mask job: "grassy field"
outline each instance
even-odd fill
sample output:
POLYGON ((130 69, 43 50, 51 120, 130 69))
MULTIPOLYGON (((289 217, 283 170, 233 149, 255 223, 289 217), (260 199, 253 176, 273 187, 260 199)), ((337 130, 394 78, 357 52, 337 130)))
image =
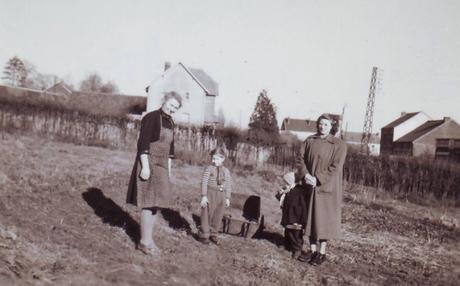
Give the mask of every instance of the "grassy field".
POLYGON ((281 247, 282 229, 279 225, 280 211, 274 196, 280 180, 272 176, 262 176, 254 171, 249 173, 233 169, 234 191, 260 195, 262 199, 262 212, 265 216, 266 228, 260 239, 246 239, 222 234, 222 246, 205 246, 196 241, 196 220, 193 215, 199 211, 199 183, 202 167, 190 166, 176 162, 173 179, 173 188, 175 192, 175 211, 163 213, 155 232, 155 238, 162 251, 161 257, 150 258, 134 249, 139 237, 139 212, 133 207, 124 204, 125 194, 134 154, 126 152, 54 142, 42 138, 0 133, 0 285, 270 285, 460 285, 460 248, 459 209, 449 207, 418 205, 396 199, 387 194, 357 186, 348 186, 344 197, 343 222, 344 239, 330 242, 328 262, 318 267, 291 260, 288 252, 281 247))

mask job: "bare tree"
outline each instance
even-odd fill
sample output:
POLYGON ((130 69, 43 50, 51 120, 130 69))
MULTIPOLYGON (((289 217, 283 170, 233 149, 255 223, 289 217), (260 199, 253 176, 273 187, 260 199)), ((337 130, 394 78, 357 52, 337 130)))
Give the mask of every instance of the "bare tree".
POLYGON ((59 77, 55 75, 51 74, 45 74, 41 73, 37 70, 36 66, 31 63, 27 61, 24 61, 25 67, 27 72, 27 76, 25 84, 26 87, 34 89, 44 90, 56 84, 56 83, 63 82, 63 80, 59 77))
POLYGON ((91 73, 93 74, 88 75, 85 79, 81 81, 80 86, 80 91, 84 92, 95 93, 100 92, 102 85, 102 79, 99 74, 95 73, 91 73))
POLYGON ((80 86, 80 91, 84 92, 93 93, 114 93, 118 92, 118 88, 116 84, 115 83, 111 81, 104 83, 101 77, 98 73, 93 73, 89 75, 85 78, 85 79, 81 81, 80 86))
POLYGON ((105 93, 116 93, 118 92, 118 88, 116 84, 114 82, 110 81, 101 86, 100 91, 100 92, 105 93))

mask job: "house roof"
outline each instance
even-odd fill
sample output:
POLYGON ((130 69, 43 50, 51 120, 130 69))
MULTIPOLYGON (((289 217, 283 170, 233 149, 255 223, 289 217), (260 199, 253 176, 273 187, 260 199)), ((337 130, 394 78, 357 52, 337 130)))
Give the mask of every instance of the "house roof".
POLYGON ((191 68, 187 68, 184 64, 180 63, 179 63, 203 89, 207 94, 208 95, 214 96, 218 96, 218 83, 211 78, 206 72, 201 69, 191 68))
POLYGON ((412 142, 416 140, 422 136, 430 132, 437 127, 441 125, 446 121, 442 120, 430 120, 428 121, 427 121, 423 124, 407 134, 400 138, 396 141, 394 142, 412 142))
POLYGON ((46 89, 46 91, 50 91, 52 92, 58 90, 60 88, 62 88, 66 93, 71 94, 72 94, 72 90, 70 86, 63 82, 59 82, 46 89))
POLYGON ((315 132, 317 131, 316 126, 316 121, 312 120, 285 118, 282 123, 281 130, 289 131, 308 132, 315 132))
POLYGON ((416 115, 420 113, 421 112, 413 112, 411 113, 407 113, 403 114, 397 119, 391 122, 383 127, 381 128, 393 128, 399 125, 408 120, 416 115))
MULTIPOLYGON (((343 133, 343 139, 345 142, 354 143, 361 143, 362 138, 363 134, 362 132, 357 132, 349 131, 343 133)), ((374 133, 376 134, 371 134, 370 143, 375 144, 379 144, 380 142, 380 137, 378 133, 374 133)))

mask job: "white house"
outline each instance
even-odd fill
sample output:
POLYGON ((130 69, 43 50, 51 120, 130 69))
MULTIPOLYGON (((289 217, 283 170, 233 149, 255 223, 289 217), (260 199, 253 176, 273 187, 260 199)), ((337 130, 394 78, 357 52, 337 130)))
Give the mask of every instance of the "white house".
POLYGON ((280 129, 281 133, 290 133, 296 135, 298 139, 303 141, 304 140, 308 137, 316 133, 317 130, 316 125, 316 121, 307 119, 301 119, 285 118, 282 123, 280 129))
POLYGON ((184 64, 180 63, 173 66, 165 62, 165 70, 159 77, 152 82, 148 88, 147 107, 147 112, 157 109, 161 106, 163 96, 165 92, 174 91, 182 95, 183 99, 183 107, 174 116, 175 122, 179 124, 201 126, 216 123, 215 108, 215 100, 218 95, 218 84, 210 76, 200 69, 187 68, 184 64))
MULTIPOLYGON (((357 150, 361 148, 361 141, 363 136, 363 132, 359 132, 347 131, 342 134, 342 138, 347 144, 353 148, 356 148, 357 150)), ((380 153, 380 136, 378 133, 374 133, 370 135, 369 146, 369 151, 371 155, 379 155, 380 153)))
MULTIPOLYGON (((288 117, 284 119, 281 125, 280 129, 281 133, 290 133, 296 135, 298 139, 303 140, 317 132, 317 123, 315 120, 305 119, 296 119, 288 117)), ((333 119, 332 128, 332 132, 335 136, 340 137, 340 131, 342 119, 341 115, 326 113, 328 115, 333 119)))

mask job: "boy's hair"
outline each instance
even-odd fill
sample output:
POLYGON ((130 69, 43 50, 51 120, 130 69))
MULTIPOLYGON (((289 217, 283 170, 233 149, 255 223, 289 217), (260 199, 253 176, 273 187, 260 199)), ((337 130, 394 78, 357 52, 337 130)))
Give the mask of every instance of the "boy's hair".
POLYGON ((296 183, 296 174, 294 172, 290 172, 285 174, 284 174, 283 178, 284 182, 290 185, 292 185, 296 183))
POLYGON ((215 155, 221 155, 225 158, 227 156, 226 152, 227 153, 226 149, 225 149, 222 147, 218 147, 214 149, 210 152, 211 157, 215 155))

